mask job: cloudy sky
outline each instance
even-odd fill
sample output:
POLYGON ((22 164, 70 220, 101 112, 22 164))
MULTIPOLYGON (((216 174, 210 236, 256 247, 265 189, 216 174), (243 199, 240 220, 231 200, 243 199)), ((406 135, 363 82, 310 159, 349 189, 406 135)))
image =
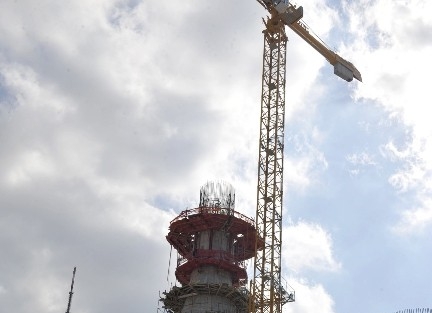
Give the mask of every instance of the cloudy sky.
MULTIPOLYGON (((73 267, 78 266, 72 308, 73 313, 156 312, 159 293, 174 284, 172 265, 169 269, 170 247, 165 239, 170 221, 183 210, 198 205, 200 185, 215 179, 230 182, 236 189, 236 210, 254 218, 256 194, 260 93, 261 89, 263 9, 255 0, 217 1, 98 0, 56 1, 2 0, 0 4, 0 312, 46 313, 65 312, 73 267)), ((432 70, 432 2, 425 0, 307 0, 297 3, 304 7, 304 21, 330 46, 357 66, 363 76, 363 83, 348 83, 333 75, 333 68, 315 51, 288 29, 287 61, 283 275, 296 291, 296 302, 284 306, 284 313, 390 313, 404 308, 431 307, 432 221, 432 124, 430 120, 430 74, 432 70)))

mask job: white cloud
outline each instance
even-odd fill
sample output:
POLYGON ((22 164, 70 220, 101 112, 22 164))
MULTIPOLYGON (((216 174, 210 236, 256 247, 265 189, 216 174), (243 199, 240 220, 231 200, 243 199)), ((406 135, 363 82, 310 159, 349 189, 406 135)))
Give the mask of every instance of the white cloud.
POLYGON ((110 213, 112 219, 111 223, 120 225, 128 230, 132 230, 149 239, 159 242, 164 238, 168 231, 169 223, 176 215, 172 212, 163 211, 144 202, 144 198, 142 201, 133 202, 132 199, 138 195, 131 194, 127 193, 116 198, 113 202, 117 203, 116 207, 113 207, 110 213))
POLYGON ((367 167, 376 167, 377 163, 374 156, 368 152, 366 151, 362 151, 364 152, 357 153, 353 153, 346 156, 346 159, 351 167, 348 169, 349 173, 353 176, 356 176, 360 174, 367 167))
POLYGON ((413 233, 422 233, 426 227, 428 227, 432 222, 432 202, 429 195, 418 204, 421 206, 412 208, 403 212, 400 220, 398 224, 393 227, 393 229, 397 234, 401 235, 405 235, 413 233))
POLYGON ((377 1, 364 0, 355 2, 345 1, 345 7, 349 15, 350 29, 353 35, 351 44, 344 48, 356 61, 363 74, 364 83, 359 85, 355 97, 372 100, 385 109, 388 113, 390 120, 396 116, 411 130, 411 137, 400 148, 391 141, 386 146, 392 159, 405 164, 390 177, 389 182, 400 192, 413 191, 416 195, 411 206, 406 207, 401 215, 401 223, 413 231, 426 225, 432 225, 431 220, 425 217, 432 214, 432 207, 423 205, 432 199, 432 193, 425 190, 431 190, 432 172, 432 124, 426 109, 430 105, 428 96, 429 82, 429 74, 432 70, 432 63, 429 58, 432 53, 431 36, 432 24, 428 12, 432 12, 432 2, 423 0, 416 0, 408 2, 383 0, 377 1), (418 202, 422 214, 416 209, 418 202), (403 222, 408 217, 410 223, 403 222))
POLYGON ((325 289, 321 284, 317 284, 311 283, 306 280, 292 277, 290 280, 290 284, 294 288, 296 293, 296 297, 295 302, 286 304, 283 308, 283 312, 305 313, 316 312, 330 313, 334 313, 334 301, 331 296, 327 293, 325 289))
POLYGON ((33 278, 31 284, 34 290, 28 290, 28 292, 36 292, 38 299, 36 306, 41 309, 46 308, 47 312, 54 312, 62 310, 66 307, 66 300, 65 293, 62 289, 62 285, 58 278, 48 273, 47 272, 45 278, 41 275, 35 274, 33 278))
POLYGON ((376 165, 376 162, 373 160, 373 156, 372 156, 366 152, 362 152, 360 153, 356 153, 348 155, 346 158, 351 164, 356 165, 376 165))
POLYGON ((6 173, 6 179, 9 184, 16 185, 22 183, 28 182, 35 176, 51 176, 54 172, 52 166, 44 157, 39 151, 29 151, 20 155, 20 159, 16 160, 16 165, 9 169, 8 173, 6 173))
POLYGON ((283 228, 283 256, 282 258, 286 267, 291 271, 298 273, 309 270, 320 271, 337 271, 341 268, 341 264, 334 259, 332 248, 333 245, 331 235, 323 229, 320 225, 301 221, 295 224, 283 228))
POLYGON ((301 134, 296 134, 292 136, 288 136, 287 140, 293 152, 286 154, 284 162, 284 172, 290 174, 284 176, 284 184, 289 187, 290 190, 295 189, 301 191, 307 190, 307 188, 319 183, 319 177, 328 167, 328 163, 324 154, 318 148, 322 139, 322 136, 316 128, 313 129, 311 138, 305 137, 307 135, 301 134))
MULTIPOLYGON (((286 30, 289 41, 287 44, 286 89, 286 121, 288 124, 291 119, 296 118, 303 117, 307 120, 314 108, 315 100, 320 97, 323 90, 321 86, 316 82, 321 68, 325 66, 327 67, 325 71, 333 75, 331 67, 323 57, 318 52, 302 39, 289 29, 286 30)), ((298 2, 298 5, 303 5, 304 11, 303 21, 310 27, 309 31, 312 33, 316 32, 325 42, 333 26, 339 22, 337 11, 333 9, 324 2, 314 0, 303 4, 298 2)))

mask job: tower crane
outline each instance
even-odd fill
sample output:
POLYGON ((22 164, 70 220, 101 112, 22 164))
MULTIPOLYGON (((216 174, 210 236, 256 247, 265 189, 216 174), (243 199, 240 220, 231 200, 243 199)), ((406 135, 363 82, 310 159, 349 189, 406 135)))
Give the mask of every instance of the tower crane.
POLYGON ((349 82, 355 79, 362 81, 361 75, 354 65, 340 56, 330 49, 316 36, 311 33, 305 23, 301 20, 303 16, 303 10, 301 6, 297 7, 286 0, 257 0, 270 14, 264 22, 265 28, 263 32, 264 36, 262 87, 259 147, 256 220, 257 238, 256 242, 264 240, 264 246, 261 250, 256 246, 255 251, 253 279, 251 281, 248 313, 281 313, 283 304, 296 300, 294 294, 287 291, 282 284, 281 269, 282 221, 284 135, 286 50, 287 36, 285 32, 285 25, 290 28, 324 57, 334 68, 334 74, 349 82))

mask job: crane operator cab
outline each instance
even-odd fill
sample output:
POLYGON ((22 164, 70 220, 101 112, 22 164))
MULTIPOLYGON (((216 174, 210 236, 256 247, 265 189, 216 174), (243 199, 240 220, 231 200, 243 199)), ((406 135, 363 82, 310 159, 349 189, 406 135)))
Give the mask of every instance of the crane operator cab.
POLYGON ((278 0, 280 1, 273 0, 273 4, 278 12, 282 14, 282 13, 286 12, 286 11, 290 5, 288 0, 278 0))
POLYGON ((298 8, 293 5, 287 0, 263 0, 263 1, 267 7, 268 11, 272 7, 276 10, 284 24, 289 25, 294 23, 300 20, 303 16, 303 7, 298 7, 298 8))
POLYGON ((296 7, 290 4, 288 4, 283 1, 282 1, 278 4, 277 4, 275 8, 278 12, 283 22, 287 25, 293 24, 300 20, 303 16, 303 8, 302 6, 296 7))

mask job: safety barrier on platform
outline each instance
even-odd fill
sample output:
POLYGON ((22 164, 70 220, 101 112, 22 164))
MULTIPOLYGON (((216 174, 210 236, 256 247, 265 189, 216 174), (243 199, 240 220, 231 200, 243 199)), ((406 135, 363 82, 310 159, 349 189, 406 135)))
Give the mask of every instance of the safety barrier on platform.
POLYGON ((231 209, 222 208, 216 207, 198 207, 200 208, 196 208, 182 211, 179 216, 172 220, 171 224, 179 220, 190 217, 191 216, 199 214, 212 214, 231 215, 244 221, 254 226, 256 222, 252 219, 238 212, 231 209))
POLYGON ((177 258, 177 267, 178 267, 188 262, 188 260, 201 258, 206 259, 223 260, 236 265, 242 268, 246 268, 248 263, 247 260, 238 261, 232 254, 226 251, 222 250, 211 250, 201 249, 196 251, 198 252, 194 255, 182 256, 179 254, 177 258))

